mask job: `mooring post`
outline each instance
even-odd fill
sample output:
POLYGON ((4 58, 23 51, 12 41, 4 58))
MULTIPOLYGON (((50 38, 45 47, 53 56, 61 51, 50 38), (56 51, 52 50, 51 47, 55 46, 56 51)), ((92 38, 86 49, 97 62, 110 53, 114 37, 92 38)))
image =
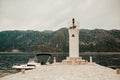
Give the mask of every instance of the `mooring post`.
POLYGON ((92 56, 90 56, 90 63, 92 63, 92 56))
POLYGON ((53 63, 56 63, 56 57, 54 57, 53 63))

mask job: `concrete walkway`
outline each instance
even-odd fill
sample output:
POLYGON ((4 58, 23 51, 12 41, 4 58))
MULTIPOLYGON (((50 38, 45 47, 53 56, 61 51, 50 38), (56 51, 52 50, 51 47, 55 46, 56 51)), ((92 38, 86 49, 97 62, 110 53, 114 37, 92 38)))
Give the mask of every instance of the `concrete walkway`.
POLYGON ((0 80, 120 80, 120 74, 116 74, 116 71, 110 68, 98 65, 99 64, 92 63, 90 64, 89 62, 88 64, 82 65, 67 65, 59 64, 45 65, 41 66, 38 68, 32 70, 26 71, 23 75, 21 72, 19 73, 14 74, 10 75, 0 78, 0 80))

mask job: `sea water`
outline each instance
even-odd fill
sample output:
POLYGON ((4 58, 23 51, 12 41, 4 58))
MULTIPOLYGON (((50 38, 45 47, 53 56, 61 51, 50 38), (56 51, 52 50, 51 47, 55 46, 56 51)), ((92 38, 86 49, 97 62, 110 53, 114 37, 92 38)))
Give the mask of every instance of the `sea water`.
MULTIPOLYGON (((2 74, 7 73, 5 74, 12 73, 16 73, 16 71, 12 69, 12 66, 15 64, 26 64, 30 58, 34 58, 36 54, 39 54, 37 53, 9 53, 5 52, 7 53, 3 52, 3 54, 1 51, 0 56, 0 78, 2 74)), ((116 69, 116 68, 120 68, 120 52, 88 52, 84 53, 82 52, 81 51, 80 56, 87 61, 89 61, 89 57, 92 56, 93 62, 94 62, 96 63, 104 66, 109 67, 116 69)), ((48 52, 47 54, 52 54, 51 61, 53 61, 53 57, 56 57, 57 61, 57 62, 61 62, 64 58, 65 60, 67 56, 68 58, 69 54, 67 53, 50 53, 48 52)), ((42 56, 43 60, 47 61, 45 60, 47 60, 46 57, 42 56)), ((39 53, 41 54, 45 54, 47 53, 39 53)))

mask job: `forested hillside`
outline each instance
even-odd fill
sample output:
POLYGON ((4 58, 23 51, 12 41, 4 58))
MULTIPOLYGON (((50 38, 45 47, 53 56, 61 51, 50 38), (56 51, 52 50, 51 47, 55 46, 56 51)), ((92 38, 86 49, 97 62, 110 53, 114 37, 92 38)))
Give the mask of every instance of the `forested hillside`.
MULTIPOLYGON (((68 34, 68 30, 67 28, 63 28, 56 31, 48 31, 48 30, 40 32, 41 31, 30 31, 32 30, 24 31, 4 31, 0 32, 0 52, 10 52, 16 49, 23 52, 68 52, 69 50, 69 43, 68 38, 69 38, 68 34)), ((83 52, 90 52, 88 51, 97 52, 119 52, 120 50, 120 30, 107 30, 97 29, 93 30, 81 29, 80 32, 79 36, 80 44, 80 51, 83 52)))

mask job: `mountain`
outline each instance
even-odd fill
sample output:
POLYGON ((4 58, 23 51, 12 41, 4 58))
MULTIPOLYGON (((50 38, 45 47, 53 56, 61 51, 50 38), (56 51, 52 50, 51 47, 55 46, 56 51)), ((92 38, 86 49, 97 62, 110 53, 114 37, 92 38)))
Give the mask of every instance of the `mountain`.
MULTIPOLYGON (((56 31, 52 31, 46 30, 41 32, 39 31, 34 31, 30 30, 26 31, 4 31, 0 32, 0 52, 18 51, 27 52, 68 52, 69 50, 69 42, 68 29, 66 28, 62 28, 56 31)), ((83 52, 119 52, 120 50, 120 30, 107 30, 97 29, 93 30, 81 29, 80 32, 79 36, 80 44, 80 51, 83 52)))

